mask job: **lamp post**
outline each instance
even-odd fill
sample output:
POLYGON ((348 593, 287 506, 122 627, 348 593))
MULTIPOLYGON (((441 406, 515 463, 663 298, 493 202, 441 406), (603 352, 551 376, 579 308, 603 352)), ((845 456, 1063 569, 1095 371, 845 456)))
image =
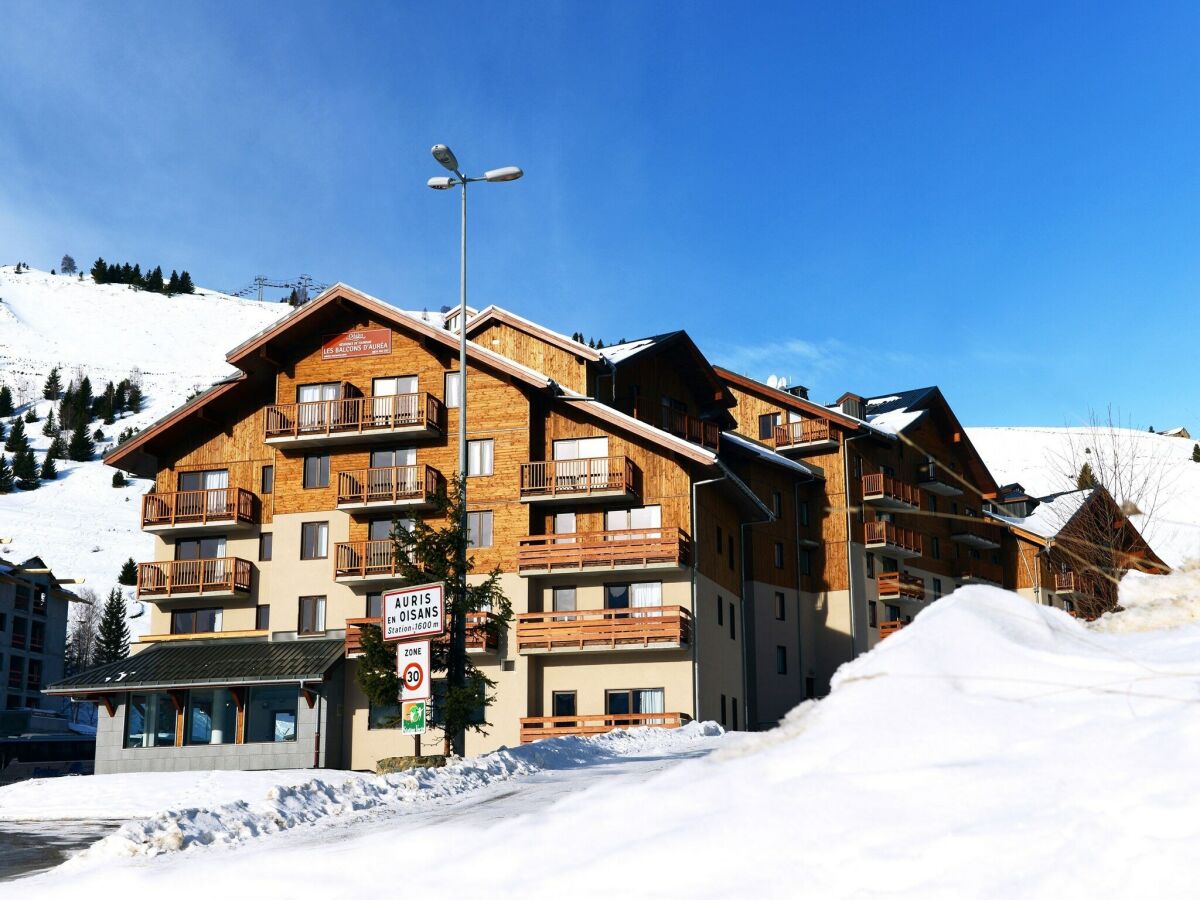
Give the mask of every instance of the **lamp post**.
MULTIPOLYGON (((453 174, 429 178, 427 186, 436 190, 446 190, 458 186, 461 192, 459 343, 459 425, 458 429, 460 498, 462 505, 462 555, 459 560, 461 581, 458 587, 460 594, 460 612, 452 617, 448 678, 450 687, 463 688, 465 679, 466 639, 465 603, 467 586, 466 577, 466 547, 469 533, 466 505, 466 483, 468 466, 466 428, 467 406, 467 339, 466 335, 467 305, 467 184, 477 182, 503 182, 514 181, 522 177, 523 172, 519 167, 511 166, 486 171, 482 176, 472 177, 464 175, 453 152, 446 145, 438 144, 430 150, 436 161, 453 174)), ((448 738, 453 752, 461 756, 465 753, 465 730, 457 729, 448 738)))

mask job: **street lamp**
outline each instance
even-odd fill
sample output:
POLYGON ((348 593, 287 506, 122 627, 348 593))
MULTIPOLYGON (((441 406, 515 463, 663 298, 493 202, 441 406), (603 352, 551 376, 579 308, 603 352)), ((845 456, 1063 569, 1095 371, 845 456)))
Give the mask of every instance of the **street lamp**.
MULTIPOLYGON (((461 190, 460 295, 459 322, 460 339, 459 356, 459 475, 462 506, 462 556, 459 561, 462 578, 459 588, 461 601, 465 606, 466 592, 466 546, 468 538, 468 520, 466 510, 467 449, 466 428, 467 404, 467 339, 466 335, 467 307, 467 184, 480 181, 495 182, 514 181, 522 177, 523 171, 519 167, 511 166, 486 171, 483 176, 471 177, 464 175, 454 154, 447 145, 437 144, 431 150, 434 159, 454 175, 433 177, 428 180, 427 186, 435 190, 446 190, 458 186, 461 190)), ((448 676, 450 687, 462 688, 465 682, 466 630, 465 614, 453 616, 448 676)), ((457 731, 450 736, 452 751, 462 756, 465 752, 465 732, 457 731)))

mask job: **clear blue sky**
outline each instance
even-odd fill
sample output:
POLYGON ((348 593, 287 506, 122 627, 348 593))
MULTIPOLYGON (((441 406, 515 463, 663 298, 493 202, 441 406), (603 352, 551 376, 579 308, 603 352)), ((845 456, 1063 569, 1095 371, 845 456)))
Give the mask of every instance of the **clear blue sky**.
POLYGON ((1065 424, 1112 403, 1140 427, 1200 426, 1196 370, 1200 208, 1200 6, 1159 5, 1152 11, 1091 3, 915 4, 490 3, 486 4, 33 4, 7 3, 0 35, 0 260, 51 268, 64 253, 187 268, 201 285, 236 290, 257 274, 345 281, 407 308, 457 301, 457 198, 427 190, 433 142, 448 142, 471 171, 518 163, 526 179, 473 192, 471 302, 502 304, 560 329, 615 340, 684 326, 712 359, 759 378, 782 373, 828 402, 847 389, 867 394, 938 383, 968 424, 1065 424))

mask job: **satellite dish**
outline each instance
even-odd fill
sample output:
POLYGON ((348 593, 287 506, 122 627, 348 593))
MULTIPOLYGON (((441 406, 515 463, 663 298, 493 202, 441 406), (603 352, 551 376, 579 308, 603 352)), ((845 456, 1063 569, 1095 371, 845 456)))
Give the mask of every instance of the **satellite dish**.
POLYGON ((773 388, 778 388, 778 377, 772 374, 768 377, 767 382, 768 387, 773 388))

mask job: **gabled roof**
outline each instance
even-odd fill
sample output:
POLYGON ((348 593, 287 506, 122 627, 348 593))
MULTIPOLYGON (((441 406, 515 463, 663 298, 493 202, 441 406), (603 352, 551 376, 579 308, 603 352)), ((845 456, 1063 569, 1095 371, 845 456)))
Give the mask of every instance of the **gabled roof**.
POLYGON ((847 428, 856 430, 867 427, 867 423, 844 413, 763 383, 719 366, 715 366, 714 371, 725 381, 748 392, 753 393, 776 402, 781 406, 828 420, 847 428))
POLYGON ((1025 534, 1041 543, 1054 539, 1075 517, 1093 495, 1094 489, 1071 490, 1041 498, 1037 507, 1029 516, 1021 517, 1009 516, 997 513, 988 513, 989 516, 1025 534))
POLYGON ((539 338, 550 344, 587 360, 597 362, 601 359, 600 352, 580 342, 552 330, 510 311, 491 304, 469 319, 467 326, 468 337, 495 321, 505 324, 539 338))

